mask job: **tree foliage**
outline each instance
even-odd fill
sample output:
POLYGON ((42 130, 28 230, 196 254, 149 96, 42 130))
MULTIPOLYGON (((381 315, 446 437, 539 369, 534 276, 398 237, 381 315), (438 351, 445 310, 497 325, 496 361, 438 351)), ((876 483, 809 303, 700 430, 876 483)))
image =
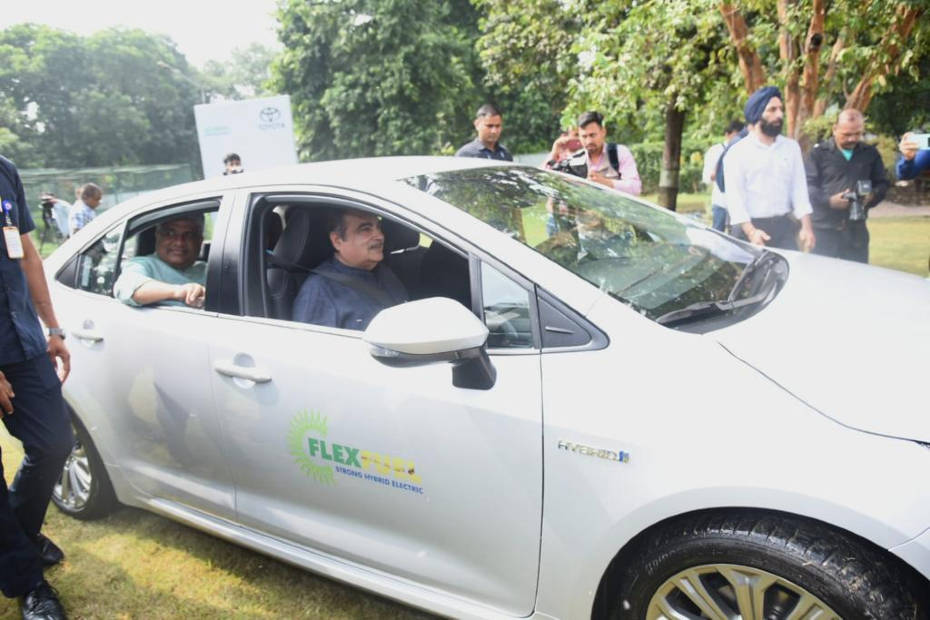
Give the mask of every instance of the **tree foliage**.
POLYGON ((211 60, 206 63, 200 75, 205 91, 205 95, 210 99, 217 96, 230 100, 239 100, 270 95, 274 94, 270 87, 271 73, 271 65, 277 54, 275 50, 256 42, 244 48, 235 48, 232 52, 230 60, 224 61, 211 60))
POLYGON ((474 80, 474 53, 471 43, 473 33, 462 29, 459 22, 472 10, 465 0, 446 2, 438 0, 334 0, 325 2, 285 1, 279 9, 280 37, 285 49, 273 66, 273 88, 291 95, 301 159, 315 160, 359 156, 436 153, 449 150, 471 134, 470 119, 478 92, 474 80))
POLYGON ((766 82, 775 82, 784 90, 788 133, 794 137, 802 137, 808 122, 821 118, 828 109, 850 107, 866 111, 874 94, 888 90, 890 77, 901 71, 917 70, 919 60, 930 48, 930 25, 926 19, 927 0, 901 0, 889 2, 860 2, 856 0, 779 0, 773 5, 769 0, 743 0, 739 2, 720 2, 719 10, 727 25, 733 48, 738 54, 740 70, 746 92, 751 92, 766 82))
MULTIPOLYGON (((547 90, 552 101, 563 104, 565 121, 582 109, 599 108, 619 127, 630 132, 630 142, 645 136, 637 135, 637 127, 654 137, 665 120, 663 112, 670 101, 716 127, 713 134, 758 86, 774 82, 785 91, 793 134, 797 135, 807 119, 819 117, 832 108, 852 106, 865 110, 874 94, 886 91, 899 71, 917 77, 921 59, 930 49, 930 20, 926 19, 927 0, 861 3, 854 0, 741 0, 733 3, 710 0, 610 0, 603 2, 543 0, 509 3, 492 0, 473 0, 486 14, 479 46, 492 84, 520 83, 547 90)), ((703 131, 706 122, 693 125, 692 131, 703 131)))
POLYGON ((5 131, 0 131, 0 147, 22 167, 74 167, 129 164, 153 164, 192 160, 197 148, 192 106, 199 100, 186 61, 170 39, 136 30, 110 29, 86 38, 47 27, 27 24, 10 27, 0 33, 0 121, 5 131))

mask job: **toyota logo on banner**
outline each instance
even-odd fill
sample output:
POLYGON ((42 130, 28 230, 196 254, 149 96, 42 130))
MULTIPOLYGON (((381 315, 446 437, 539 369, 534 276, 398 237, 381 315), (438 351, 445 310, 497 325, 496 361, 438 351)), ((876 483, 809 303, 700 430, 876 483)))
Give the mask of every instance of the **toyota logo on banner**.
POLYGON ((282 113, 280 109, 276 107, 270 106, 261 109, 259 113, 260 121, 259 128, 263 130, 283 129, 285 125, 282 121, 282 113))

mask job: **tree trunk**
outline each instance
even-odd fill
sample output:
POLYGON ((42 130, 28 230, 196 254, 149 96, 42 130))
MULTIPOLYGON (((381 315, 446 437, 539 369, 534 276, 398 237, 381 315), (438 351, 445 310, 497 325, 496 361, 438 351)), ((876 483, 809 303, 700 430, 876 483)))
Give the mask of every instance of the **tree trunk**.
POLYGON ((674 212, 677 208, 677 196, 679 189, 679 178, 681 155, 682 139, 685 117, 685 112, 676 108, 675 103, 675 97, 671 97, 666 109, 665 142, 663 156, 663 164, 660 176, 658 192, 658 203, 674 212))
MULTIPOLYGON (((804 65, 800 106, 797 122, 802 132, 806 121, 814 115, 815 103, 820 83, 819 78, 821 46, 824 38, 825 0, 813 0, 811 19, 805 43, 805 65, 804 65)), ((808 137, 802 133, 802 146, 806 151, 808 137)))
POLYGON ((733 4, 723 1, 720 5, 721 13, 727 25, 730 36, 738 56, 740 69, 743 77, 747 92, 752 93, 764 85, 765 76, 759 55, 750 45, 748 41, 748 27, 741 13, 733 4))
POLYGON ((798 129, 797 124, 797 118, 800 107, 800 80, 796 60, 798 55, 797 45, 788 28, 788 22, 790 18, 790 7, 794 4, 794 0, 778 0, 777 7, 780 26, 779 39, 780 58, 782 63, 785 82, 784 93, 784 119, 788 137, 797 138, 798 129))

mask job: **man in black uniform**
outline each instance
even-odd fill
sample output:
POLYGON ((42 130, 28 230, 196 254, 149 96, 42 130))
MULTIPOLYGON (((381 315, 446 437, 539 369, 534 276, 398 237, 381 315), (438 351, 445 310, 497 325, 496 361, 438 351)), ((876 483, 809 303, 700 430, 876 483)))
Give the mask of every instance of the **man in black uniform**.
POLYGON ((861 142, 864 130, 864 118, 859 110, 847 109, 841 112, 833 129, 833 137, 814 146, 806 163, 808 189, 813 210, 812 221, 817 237, 817 244, 813 251, 817 254, 868 263, 869 234, 866 225, 867 211, 881 201, 887 192, 889 185, 884 165, 876 148, 861 142), (860 192, 870 188, 861 181, 871 182, 870 192, 860 192))
POLYGON ((27 619, 53 619, 66 617, 55 592, 44 578, 42 569, 63 559, 62 551, 39 533, 54 485, 73 446, 73 435, 61 392, 61 383, 70 371, 70 357, 53 310, 41 260, 28 234, 35 228, 26 203, 22 183, 17 170, 9 160, 0 156, 0 221, 4 229, 0 242, 0 416, 9 433, 22 442, 25 456, 12 484, 7 488, 0 468, 0 589, 7 597, 22 597, 22 618, 27 619), (49 329, 48 340, 42 332, 37 313, 49 329), (61 379, 56 373, 56 364, 61 361, 61 379))
POLYGON ((464 145, 455 153, 455 157, 471 157, 505 161, 513 161, 512 155, 499 141, 502 129, 502 114, 493 104, 485 104, 480 107, 476 114, 474 125, 478 136, 472 141, 464 145))

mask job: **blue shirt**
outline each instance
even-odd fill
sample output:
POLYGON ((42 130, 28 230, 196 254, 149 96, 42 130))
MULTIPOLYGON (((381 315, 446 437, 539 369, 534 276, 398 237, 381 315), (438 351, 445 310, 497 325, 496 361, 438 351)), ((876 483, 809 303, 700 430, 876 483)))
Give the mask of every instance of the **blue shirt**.
MULTIPOLYGON (((26 279, 19 260, 9 258, 5 240, 0 235, 0 365, 19 363, 46 353, 47 344, 29 293, 26 279)), ((21 234, 30 233, 35 227, 28 209, 20 176, 14 165, 7 159, 0 157, 0 202, 9 200, 12 205, 10 218, 21 234)), ((0 215, 1 224, 6 225, 5 216, 0 215)))
POLYGON ((79 199, 72 206, 69 212, 68 225, 69 231, 72 235, 92 221, 97 214, 94 210, 79 199))
POLYGON ((900 180, 904 180, 916 178, 923 171, 930 169, 930 150, 919 150, 913 160, 908 160, 902 157, 898 162, 896 168, 897 175, 900 180))
POLYGON ((367 294, 321 275, 311 273, 303 283, 294 302, 292 320, 326 326, 360 330, 364 330, 377 313, 387 307, 407 301, 408 295, 403 285, 386 265, 380 264, 370 271, 345 265, 332 256, 315 269, 319 271, 330 271, 350 277, 382 291, 393 303, 387 304, 373 298, 367 294))
POLYGON ((456 157, 471 157, 505 161, 513 161, 513 158, 509 151, 499 143, 495 145, 495 150, 490 150, 478 138, 462 146, 455 154, 456 157))
MULTIPOLYGON (((176 269, 162 260, 156 255, 147 255, 132 258, 123 269, 114 286, 114 296, 125 304, 133 306, 141 306, 132 297, 136 290, 145 283, 154 280, 174 285, 181 285, 193 282, 205 285, 207 263, 203 261, 196 261, 184 271, 176 269)), ((184 302, 177 300, 162 300, 159 305, 167 305, 186 306, 184 302)))

